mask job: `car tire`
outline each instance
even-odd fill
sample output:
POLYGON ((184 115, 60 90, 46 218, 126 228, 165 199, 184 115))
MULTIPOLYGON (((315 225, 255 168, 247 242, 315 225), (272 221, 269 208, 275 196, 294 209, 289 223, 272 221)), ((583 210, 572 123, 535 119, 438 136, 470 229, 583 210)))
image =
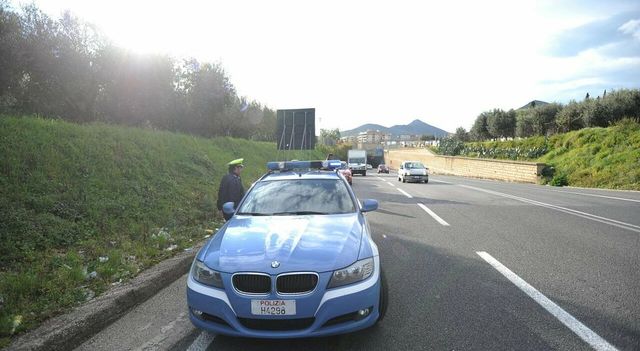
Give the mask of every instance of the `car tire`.
POLYGON ((423 183, 427 184, 428 183, 428 179, 423 181, 425 182, 423 183))
POLYGON ((361 174, 364 176, 366 176, 366 171, 361 174))
POLYGON ((384 318, 386 314, 388 307, 389 297, 388 290, 388 286, 385 275, 383 270, 381 270, 381 277, 380 275, 381 282, 381 286, 379 304, 379 316, 376 322, 377 323, 381 322, 384 318))
POLYGON ((403 184, 404 182, 405 184, 406 180, 403 176, 402 181, 403 184))

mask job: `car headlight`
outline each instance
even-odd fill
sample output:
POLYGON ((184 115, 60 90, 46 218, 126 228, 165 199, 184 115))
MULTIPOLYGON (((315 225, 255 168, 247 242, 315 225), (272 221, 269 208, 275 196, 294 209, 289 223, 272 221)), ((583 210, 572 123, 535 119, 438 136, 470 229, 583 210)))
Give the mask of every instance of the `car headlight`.
POLYGON ((192 266, 191 274, 194 279, 195 280, 203 284, 222 289, 224 288, 221 275, 220 273, 205 266, 203 262, 196 260, 192 266))
POLYGON ((365 259, 356 262, 350 266, 333 272, 331 279, 327 288, 333 288, 350 284, 364 280, 370 277, 374 270, 374 262, 373 257, 365 259))

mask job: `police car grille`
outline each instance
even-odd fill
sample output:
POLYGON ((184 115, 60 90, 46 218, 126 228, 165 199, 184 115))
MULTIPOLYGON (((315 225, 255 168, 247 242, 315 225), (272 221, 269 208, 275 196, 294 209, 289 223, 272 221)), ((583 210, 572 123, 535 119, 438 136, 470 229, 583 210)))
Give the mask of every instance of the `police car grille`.
POLYGON ((245 327, 250 329, 270 331, 280 331, 299 330, 309 328, 314 322, 316 318, 310 317, 312 318, 290 319, 260 319, 238 318, 239 322, 245 327))
POLYGON ((239 291, 244 293, 257 294, 266 294, 270 292, 271 288, 271 280, 269 276, 253 274, 238 274, 233 276, 233 282, 235 289, 239 291))
POLYGON ((302 293, 306 293, 314 290, 318 282, 318 276, 315 274, 302 273, 304 274, 293 274, 278 276, 276 284, 278 293, 291 294, 302 293))

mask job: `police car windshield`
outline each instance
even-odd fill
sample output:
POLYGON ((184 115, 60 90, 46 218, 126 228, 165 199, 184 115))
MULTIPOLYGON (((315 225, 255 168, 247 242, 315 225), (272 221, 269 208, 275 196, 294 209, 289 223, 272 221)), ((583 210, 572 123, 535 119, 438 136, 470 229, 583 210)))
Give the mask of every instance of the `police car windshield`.
POLYGON ((355 205, 344 182, 339 179, 293 179, 291 180, 284 180, 264 181, 257 183, 247 195, 238 212, 241 215, 293 215, 350 213, 355 211, 355 205))

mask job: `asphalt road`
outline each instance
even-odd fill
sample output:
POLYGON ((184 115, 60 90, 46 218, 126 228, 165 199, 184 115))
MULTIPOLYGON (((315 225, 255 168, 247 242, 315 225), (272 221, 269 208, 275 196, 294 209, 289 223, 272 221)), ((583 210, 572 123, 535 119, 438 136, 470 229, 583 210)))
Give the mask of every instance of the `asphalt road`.
POLYGON ((390 306, 385 320, 376 327, 357 333, 327 338, 277 341, 235 338, 213 335, 194 329, 186 317, 185 294, 185 276, 81 346, 79 350, 139 349, 144 350, 395 350, 582 350, 599 349, 640 350, 640 193, 570 188, 558 188, 441 176, 433 176, 429 184, 402 184, 392 175, 378 176, 370 173, 368 177, 354 177, 353 187, 359 199, 374 198, 380 201, 380 209, 368 215, 390 288, 390 306))

